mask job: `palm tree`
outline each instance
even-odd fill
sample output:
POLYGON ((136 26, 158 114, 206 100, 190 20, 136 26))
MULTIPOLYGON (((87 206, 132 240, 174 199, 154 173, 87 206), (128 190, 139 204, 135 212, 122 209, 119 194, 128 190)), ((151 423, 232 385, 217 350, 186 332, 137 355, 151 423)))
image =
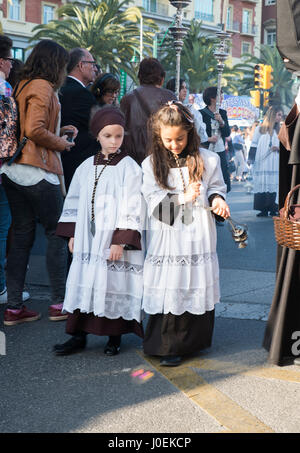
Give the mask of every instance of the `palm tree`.
MULTIPOLYGON (((85 7, 76 2, 64 5, 58 9, 58 20, 54 20, 46 24, 36 26, 33 30, 34 34, 30 41, 35 41, 45 38, 52 39, 62 45, 68 50, 77 47, 87 48, 91 53, 104 71, 108 66, 111 72, 118 72, 122 69, 132 77, 136 77, 134 66, 130 62, 135 52, 139 53, 139 38, 140 34, 139 23, 142 14, 140 8, 127 6, 133 0, 89 0, 85 7)), ((157 27, 152 20, 143 17, 143 48, 146 54, 152 51, 153 36, 157 27)))
MULTIPOLYGON (((190 91, 194 93, 199 93, 209 86, 216 86, 218 74, 217 71, 217 61, 214 54, 218 41, 216 37, 204 35, 201 28, 201 22, 192 19, 188 33, 184 41, 181 57, 181 76, 188 81, 190 91)), ((223 82, 222 84, 227 93, 232 93, 237 92, 236 79, 240 77, 240 70, 226 64, 222 75, 223 82)), ((175 73, 175 51, 172 45, 172 38, 169 36, 165 41, 164 50, 162 60, 168 76, 172 77, 175 73)))
POLYGON ((254 62, 259 63, 267 64, 272 66, 273 70, 272 77, 273 75, 273 86, 270 92, 270 102, 274 104, 275 103, 290 108, 293 103, 294 99, 294 94, 292 91, 293 80, 292 75, 285 67, 284 63, 276 47, 272 46, 262 45, 261 48, 261 55, 260 59, 255 59, 254 62))

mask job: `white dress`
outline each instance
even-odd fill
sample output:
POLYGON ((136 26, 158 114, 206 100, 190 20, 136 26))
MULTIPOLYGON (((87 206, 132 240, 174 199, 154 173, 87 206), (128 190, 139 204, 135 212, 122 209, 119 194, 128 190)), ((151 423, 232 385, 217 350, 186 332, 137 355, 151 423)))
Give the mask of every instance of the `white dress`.
MULTIPOLYGON (((164 190, 156 182, 154 175, 150 156, 142 162, 143 175, 142 192, 146 201, 148 209, 147 250, 144 268, 144 282, 143 309, 150 314, 168 314, 181 315, 185 312, 198 315, 213 310, 220 297, 219 288, 219 269, 216 248, 216 232, 215 221, 212 213, 202 207, 209 207, 208 197, 213 194, 220 194, 225 200, 226 196, 226 186, 223 179, 218 155, 205 149, 200 149, 205 169, 201 182, 200 195, 197 200, 197 206, 193 208, 193 222, 188 225, 182 223, 182 212, 179 212, 172 226, 159 221, 152 215, 155 209, 169 193, 182 193, 183 189, 179 168, 170 168, 169 183, 175 190, 164 190)), ((188 167, 181 167, 186 185, 188 185, 188 167)))
MULTIPOLYGON (((59 222, 76 223, 73 258, 66 284, 66 291, 63 309, 72 314, 77 308, 83 313, 92 313, 97 316, 115 319, 121 317, 125 320, 141 321, 141 304, 143 284, 143 270, 144 252, 140 250, 124 250, 122 258, 118 261, 107 261, 108 255, 114 231, 118 229, 125 229, 134 230, 142 234, 142 200, 141 191, 142 173, 140 167, 127 155, 115 165, 108 165, 103 172, 98 183, 95 199, 95 216, 96 232, 94 237, 91 233, 90 223, 91 217, 91 203, 95 172, 94 155, 83 162, 77 169, 74 175, 65 201, 63 211, 59 222)), ((98 165, 98 175, 104 165, 98 165)))
POLYGON ((253 193, 276 193, 276 203, 278 196, 279 174, 279 152, 270 150, 274 146, 279 148, 279 140, 276 131, 274 131, 271 137, 269 133, 263 134, 260 133, 260 125, 255 130, 255 131, 251 145, 251 147, 257 147, 254 164, 253 165, 253 193))

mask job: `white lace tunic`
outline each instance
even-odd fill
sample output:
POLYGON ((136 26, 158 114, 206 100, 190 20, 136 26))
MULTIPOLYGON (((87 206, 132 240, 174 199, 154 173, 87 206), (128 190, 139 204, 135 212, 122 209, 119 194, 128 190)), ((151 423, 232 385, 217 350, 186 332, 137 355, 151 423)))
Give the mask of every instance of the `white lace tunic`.
MULTIPOLYGON (((164 190, 156 183, 151 162, 151 156, 145 159, 142 165, 143 171, 143 180, 142 191, 148 207, 147 250, 144 268, 144 282, 143 309, 150 314, 158 313, 180 315, 186 312, 199 315, 214 309, 214 305, 219 301, 219 269, 216 248, 216 232, 215 221, 212 213, 202 207, 209 207, 208 197, 213 194, 219 194, 226 199, 226 186, 223 179, 218 154, 202 149, 200 149, 205 169, 201 183, 200 194, 193 209, 194 220, 189 226, 182 223, 182 212, 179 212, 172 226, 157 220, 153 215, 154 210, 168 193, 182 193, 183 189, 179 168, 170 168, 169 183, 174 190, 164 190)), ((181 167, 186 185, 188 185, 188 167, 181 167)))
MULTIPOLYGON (((67 280, 65 297, 63 309, 70 313, 77 309, 84 313, 92 313, 97 316, 104 316, 110 319, 116 319, 120 317, 126 320, 141 321, 141 305, 143 282, 143 268, 144 252, 139 250, 124 250, 121 260, 117 261, 107 261, 113 234, 116 229, 126 229, 135 230, 141 233, 142 196, 141 191, 142 173, 140 167, 128 155, 115 165, 110 165, 106 167, 99 180, 95 198, 95 214, 96 234, 92 236, 90 228, 92 190, 93 192, 95 167, 94 156, 84 161, 77 169, 72 180, 64 205, 63 211, 59 222, 76 222, 73 258, 67 280)), ((98 174, 104 166, 98 165, 98 174)))
POLYGON ((279 140, 276 132, 274 131, 271 138, 270 133, 262 134, 259 132, 260 126, 258 126, 255 131, 251 145, 253 147, 257 147, 253 169, 253 193, 265 193, 267 192, 272 193, 277 192, 276 201, 278 197, 279 175, 279 152, 271 149, 273 146, 279 148, 279 140))

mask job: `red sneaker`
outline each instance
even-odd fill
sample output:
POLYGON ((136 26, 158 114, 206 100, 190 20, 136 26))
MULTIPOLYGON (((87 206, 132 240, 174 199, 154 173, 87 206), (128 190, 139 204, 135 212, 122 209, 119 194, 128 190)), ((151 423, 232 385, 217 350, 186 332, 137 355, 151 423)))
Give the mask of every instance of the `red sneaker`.
POLYGON ((68 314, 67 313, 63 313, 62 310, 63 304, 61 303, 62 304, 50 305, 49 310, 49 320, 52 321, 58 321, 65 320, 68 318, 68 314))
POLYGON ((13 325, 19 324, 25 322, 35 321, 39 319, 40 319, 41 315, 40 313, 33 311, 28 310, 24 305, 21 309, 13 310, 15 309, 6 309, 4 313, 4 325, 10 326, 13 325))

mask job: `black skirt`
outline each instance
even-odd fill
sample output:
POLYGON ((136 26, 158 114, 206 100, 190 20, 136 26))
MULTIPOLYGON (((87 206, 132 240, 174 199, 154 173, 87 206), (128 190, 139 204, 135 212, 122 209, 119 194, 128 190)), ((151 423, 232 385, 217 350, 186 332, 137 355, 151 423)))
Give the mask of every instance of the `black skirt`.
POLYGON ((194 353, 200 350, 205 349, 211 346, 214 324, 214 309, 202 315, 194 315, 188 312, 178 316, 171 314, 160 314, 150 315, 147 325, 143 345, 144 353, 148 355, 161 356, 182 356, 194 353))
POLYGON ((275 202, 276 198, 276 192, 272 193, 268 192, 263 192, 265 193, 255 193, 254 196, 254 202, 253 209, 268 213, 269 211, 273 213, 276 213, 278 206, 275 202))

